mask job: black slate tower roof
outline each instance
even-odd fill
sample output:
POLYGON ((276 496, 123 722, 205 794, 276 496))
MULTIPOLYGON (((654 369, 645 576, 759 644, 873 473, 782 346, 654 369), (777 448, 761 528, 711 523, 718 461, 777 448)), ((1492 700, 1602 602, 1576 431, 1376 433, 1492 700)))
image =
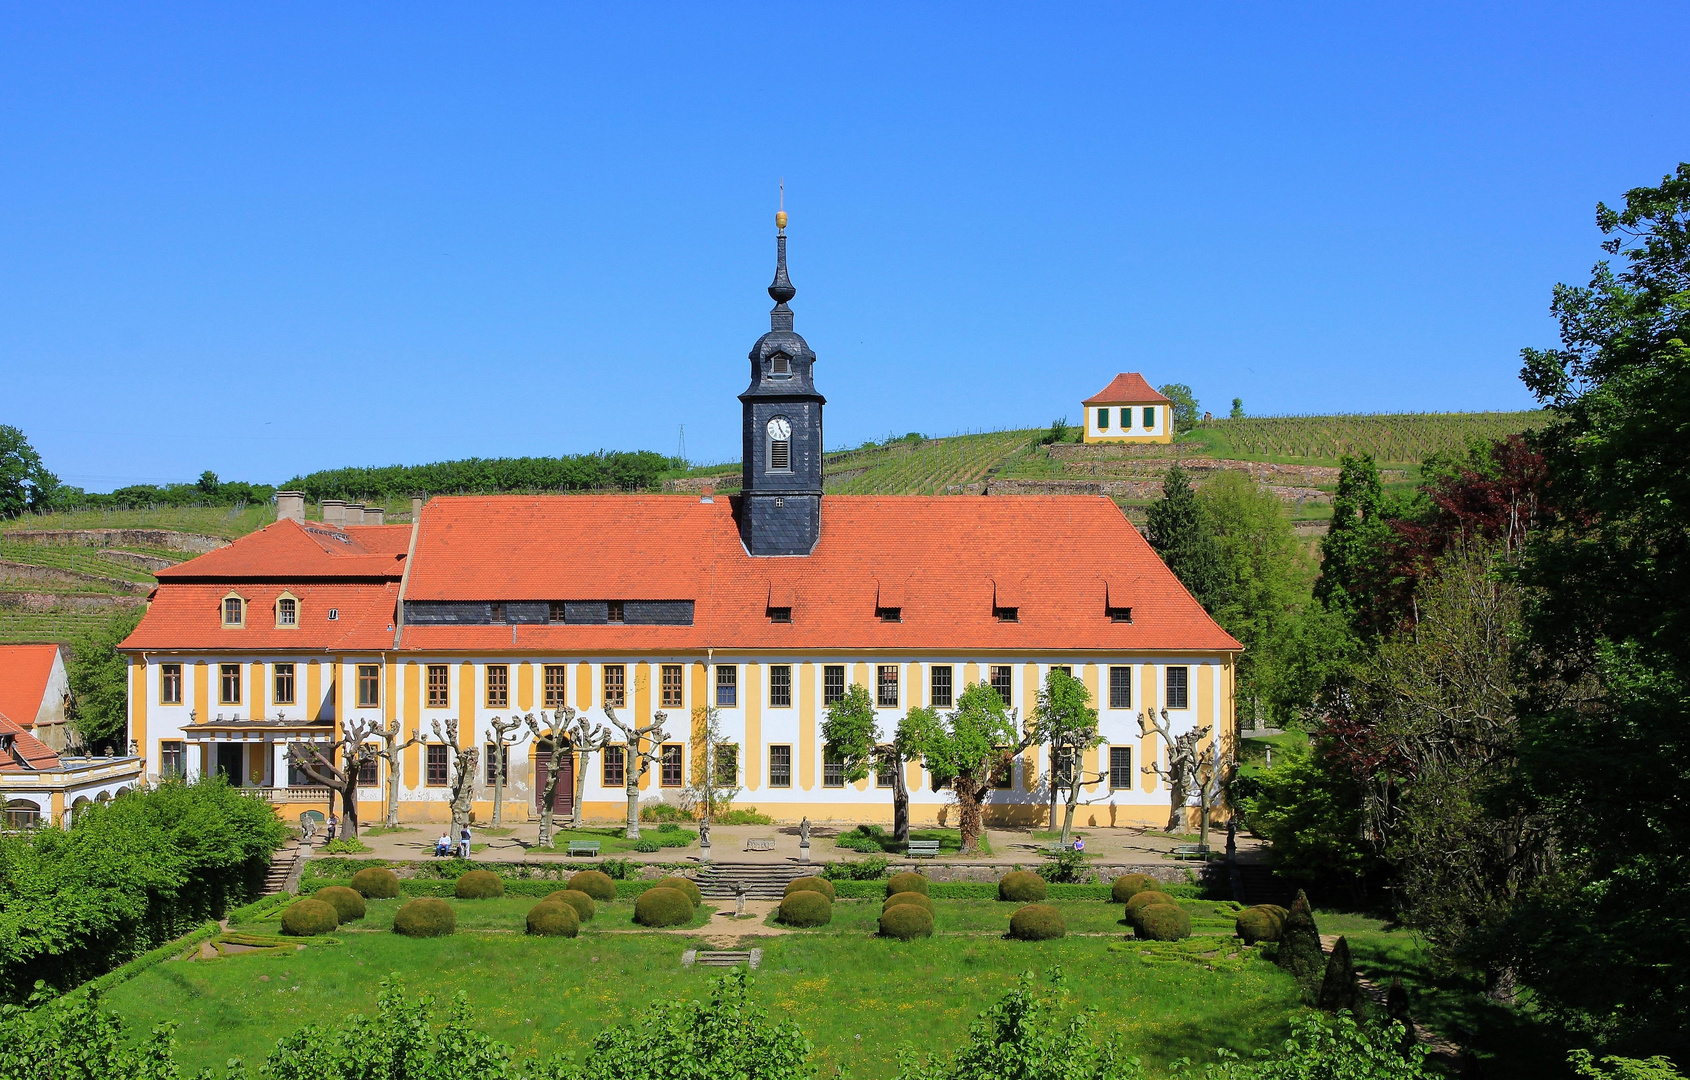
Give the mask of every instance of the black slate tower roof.
POLYGON ((741 395, 743 418, 742 492, 736 507, 741 538, 750 554, 757 556, 803 556, 811 553, 820 537, 822 489, 822 408, 826 401, 813 384, 814 353, 793 327, 793 314, 788 305, 796 291, 788 277, 786 259, 785 211, 777 213, 777 268, 768 294, 775 300, 769 332, 760 337, 750 351, 751 384, 741 395))

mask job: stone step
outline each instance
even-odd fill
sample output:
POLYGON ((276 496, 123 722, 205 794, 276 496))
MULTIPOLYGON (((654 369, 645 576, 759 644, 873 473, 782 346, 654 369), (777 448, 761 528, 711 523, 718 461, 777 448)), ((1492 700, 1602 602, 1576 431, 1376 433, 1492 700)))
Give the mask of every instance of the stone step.
POLYGON ((762 950, 753 949, 744 951, 717 951, 689 950, 683 954, 682 961, 684 966, 732 967, 744 964, 755 970, 760 966, 762 950))
POLYGON ((789 881, 812 874, 815 868, 807 864, 785 863, 715 863, 701 868, 697 873, 696 882, 705 898, 726 899, 735 897, 735 884, 743 884, 749 899, 780 899, 789 881))

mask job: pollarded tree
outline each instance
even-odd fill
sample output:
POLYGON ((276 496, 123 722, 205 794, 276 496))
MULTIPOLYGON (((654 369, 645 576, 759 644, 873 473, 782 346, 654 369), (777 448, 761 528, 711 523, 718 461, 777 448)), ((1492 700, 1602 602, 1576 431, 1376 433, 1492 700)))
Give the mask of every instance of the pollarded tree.
POLYGON ((1172 735, 1168 709, 1138 712, 1141 737, 1147 737, 1153 732, 1157 735, 1166 751, 1166 762, 1152 761, 1141 770, 1159 777, 1168 785, 1170 793, 1170 816, 1165 831, 1178 832, 1183 826, 1183 812, 1190 796, 1198 789, 1198 745, 1210 730, 1207 726, 1197 727, 1177 737, 1172 735))
POLYGON ((382 737, 383 743, 373 748, 375 754, 387 764, 387 800, 386 823, 389 828, 398 826, 398 809, 402 777, 401 754, 405 750, 424 741, 420 730, 401 743, 402 726, 399 720, 391 719, 385 725, 377 726, 374 733, 382 737))
POLYGON ((1102 780, 1102 774, 1086 777, 1083 766, 1085 752, 1104 742, 1098 728, 1098 710, 1092 706, 1090 693, 1082 681, 1059 668, 1051 668, 1039 693, 1033 723, 1037 741, 1050 746, 1053 771, 1050 781, 1052 803, 1050 828, 1055 829, 1055 806, 1059 790, 1066 790, 1065 809, 1061 839, 1062 847, 1067 848, 1081 786, 1102 780))
POLYGON ((642 726, 626 724, 617 717, 613 707, 607 704, 602 707, 609 722, 621 733, 624 756, 623 760, 627 803, 627 822, 625 835, 627 839, 636 840, 640 838, 639 811, 639 780, 645 776, 660 752, 660 747, 667 737, 664 727, 667 717, 664 711, 655 711, 652 724, 642 726))
POLYGON ((975 683, 966 686, 955 709, 946 715, 928 707, 912 708, 898 727, 897 744, 923 759, 937 786, 950 785, 957 800, 963 854, 975 853, 983 828, 982 804, 991 787, 993 774, 1001 765, 1005 755, 1016 756, 1036 741, 1037 733, 1031 724, 1021 731, 1015 711, 1007 707, 999 694, 989 684, 975 683))
POLYGON ((488 741, 494 758, 491 763, 494 776, 494 802, 491 822, 496 826, 502 822, 502 804, 508 769, 508 750, 524 737, 518 730, 524 719, 513 714, 507 721, 494 716, 488 723, 493 737, 488 741))
POLYGON ((540 793, 540 827, 537 846, 548 847, 552 844, 556 793, 563 771, 559 766, 575 754, 579 760, 575 763, 571 827, 579 827, 583 820, 581 804, 584 793, 585 775, 592 754, 610 743, 610 732, 602 725, 594 725, 569 706, 562 706, 548 718, 544 710, 539 714, 544 726, 530 714, 525 715, 524 720, 540 753, 547 754, 547 781, 540 793))
POLYGON ((480 753, 475 746, 459 746, 459 722, 455 719, 446 720, 444 730, 440 721, 436 720, 433 725, 436 737, 454 748, 453 771, 449 785, 450 805, 452 813, 452 837, 455 842, 462 830, 468 825, 473 796, 474 782, 480 753))
POLYGON ((333 752, 326 755, 317 743, 295 742, 288 744, 289 763, 302 771, 314 782, 325 786, 340 797, 343 811, 342 836, 356 839, 358 832, 358 812, 357 791, 359 774, 364 765, 373 762, 378 756, 375 746, 365 741, 380 730, 372 721, 353 721, 346 725, 340 738, 332 744, 333 752))
POLYGON ((896 842, 907 843, 909 836, 909 793, 904 774, 904 764, 919 754, 909 752, 896 738, 890 742, 882 741, 875 705, 867 687, 853 683, 842 698, 829 706, 822 730, 824 745, 842 759, 845 780, 852 783, 865 779, 873 769, 886 768, 893 773, 893 837, 896 842))

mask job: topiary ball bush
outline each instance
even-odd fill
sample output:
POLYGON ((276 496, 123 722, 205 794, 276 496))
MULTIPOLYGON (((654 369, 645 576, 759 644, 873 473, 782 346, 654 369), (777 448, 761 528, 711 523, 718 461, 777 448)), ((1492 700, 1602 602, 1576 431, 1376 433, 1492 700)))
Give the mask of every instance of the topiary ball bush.
POLYGON ((1139 910, 1134 932, 1140 938, 1158 941, 1175 941, 1191 936, 1191 918, 1185 910, 1175 904, 1153 904, 1139 910))
POLYGON ((1143 891, 1156 889, 1159 883, 1147 874, 1125 874, 1114 879, 1111 885, 1111 902, 1124 904, 1136 894, 1143 891))
POLYGON ((1277 941, 1283 920, 1264 907, 1258 906, 1244 909, 1236 914, 1236 934, 1246 944, 1252 945, 1262 942, 1277 941))
POLYGON ((634 921, 642 926, 659 927, 687 924, 693 918, 694 908, 689 896, 685 893, 672 888, 656 887, 642 892, 635 901, 634 921))
POLYGON ((1048 886, 1045 880, 1035 872, 1017 871, 1008 874, 1000 880, 998 888, 998 900, 1022 903, 1029 903, 1045 900, 1048 894, 1048 886))
POLYGON ((574 907, 564 902, 542 901, 531 908, 527 914, 526 927, 528 935, 574 937, 578 935, 580 922, 574 907))
POLYGON ((440 898, 422 897, 406 902, 395 914, 393 930, 397 933, 412 937, 432 937, 448 935, 455 932, 455 913, 450 905, 440 898))
POLYGON ((819 893, 825 896, 830 903, 836 898, 836 891, 832 883, 823 878, 811 876, 794 879, 787 884, 784 895, 789 896, 795 892, 802 891, 809 891, 819 893))
POLYGON ((614 881, 607 875, 597 870, 583 870, 572 875, 568 882, 568 889, 587 893, 595 901, 606 902, 613 901, 616 897, 616 887, 614 881))
POLYGON ((495 873, 485 870, 472 870, 458 877, 454 887, 454 895, 460 899, 485 899, 502 897, 504 893, 504 886, 501 878, 495 873))
POLYGON ((1145 908, 1155 904, 1175 904, 1174 900, 1170 895, 1154 890, 1147 890, 1137 893, 1125 903, 1125 918, 1128 923, 1136 927, 1138 914, 1145 908))
POLYGON ((891 877, 887 883, 887 897, 902 893, 911 892, 928 895, 929 891, 929 881, 924 875, 913 872, 902 872, 891 877))
POLYGON ((777 918, 784 925, 799 927, 811 927, 825 925, 832 920, 832 903, 824 893, 812 890, 797 890, 788 893, 779 906, 777 918))
POLYGON ((882 912, 879 922, 879 933, 884 936, 906 941, 919 937, 931 937, 934 933, 934 919, 932 914, 919 905, 906 903, 889 906, 882 912))
POLYGON ((400 895, 400 885, 398 877, 393 871, 382 868, 367 868, 356 873, 351 880, 351 888, 367 899, 384 899, 395 898, 400 895))
POLYGON ((331 905, 336 911, 339 923, 345 923, 363 918, 367 910, 364 897, 353 889, 342 886, 330 886, 315 890, 311 898, 331 905))
POLYGON ((670 876, 662 879, 655 883, 655 887, 673 888, 687 894, 692 903, 696 907, 702 904, 703 900, 702 894, 698 886, 692 879, 682 876, 670 876))
POLYGON ((1010 918, 1009 936, 1018 940, 1037 941, 1060 938, 1065 935, 1065 921, 1060 911, 1052 905, 1033 903, 1018 909, 1010 918))
POLYGON ((907 904, 920 907, 931 915, 936 913, 935 904, 929 897, 919 893, 910 892, 897 894, 888 898, 883 905, 883 912, 891 907, 903 904, 907 904))
POLYGON ((337 928, 339 921, 336 909, 332 904, 321 900, 308 898, 294 902, 283 912, 281 920, 284 934, 292 936, 314 936, 331 932, 337 928))
POLYGON ((565 903, 574 909, 580 922, 590 921, 596 914, 596 902, 587 894, 576 889, 557 890, 543 898, 543 903, 565 903))

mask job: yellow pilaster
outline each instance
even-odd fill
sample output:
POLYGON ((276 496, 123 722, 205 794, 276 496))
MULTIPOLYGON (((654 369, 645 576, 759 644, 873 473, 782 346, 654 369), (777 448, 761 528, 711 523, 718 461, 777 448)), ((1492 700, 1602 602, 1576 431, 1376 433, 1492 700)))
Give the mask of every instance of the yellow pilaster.
POLYGON ((746 664, 744 671, 744 679, 741 688, 745 720, 745 737, 746 745, 743 752, 746 787, 748 792, 760 789, 762 752, 761 731, 762 685, 760 664, 746 664))
POLYGON ((981 666, 976 663, 968 663, 964 665, 962 685, 953 690, 958 697, 967 686, 979 683, 981 679, 981 666))
MULTIPOLYGON (((635 717, 635 726, 642 727, 649 725, 652 719, 650 665, 643 662, 633 666, 635 717)), ((653 770, 649 770, 640 778, 639 785, 640 790, 650 789, 653 782, 653 770)), ((634 768, 635 763, 630 760, 627 767, 634 768)))
POLYGON ((338 739, 342 732, 342 722, 347 707, 346 692, 340 689, 344 682, 343 673, 344 657, 334 657, 329 666, 330 678, 330 690, 333 700, 333 738, 338 739))
POLYGON ((265 680, 265 663, 254 661, 251 665, 251 683, 248 695, 250 718, 255 720, 266 719, 270 692, 265 680))
POLYGON ((483 688, 477 683, 475 663, 468 661, 460 663, 459 698, 459 733, 456 745, 459 749, 476 746, 475 718, 477 705, 482 699, 483 688))
POLYGON ((580 662, 577 667, 577 710, 586 711, 592 708, 594 687, 593 672, 592 665, 587 662, 580 662))
POLYGON ((797 665, 799 678, 799 786, 806 791, 813 789, 817 768, 817 730, 815 680, 815 665, 810 663, 797 665))
MULTIPOLYGON (((1095 708, 1099 701, 1099 668, 1096 663, 1083 664, 1082 679, 1090 697, 1090 705, 1095 708)), ((1096 775, 1099 770, 1099 748, 1094 746, 1085 750, 1082 759, 1082 766, 1087 775, 1096 775)), ((1101 786, 1101 781, 1085 785, 1088 791, 1096 791, 1101 786)))
POLYGON ((903 703, 906 708, 919 706, 926 703, 926 696, 923 680, 923 669, 921 663, 910 663, 906 675, 906 684, 903 689, 904 695, 903 703))
MULTIPOLYGON (((404 721, 402 741, 422 732, 421 712, 421 665, 412 660, 404 664, 404 696, 403 709, 404 721)), ((403 755, 405 775, 410 781, 409 786, 413 788, 421 786, 423 779, 421 769, 421 747, 414 744, 406 748, 403 755)))
POLYGON ((313 721, 321 714, 322 702, 321 663, 314 658, 306 666, 305 679, 306 693, 304 699, 307 721, 313 721))
MULTIPOLYGON (((384 705, 383 714, 384 718, 391 721, 399 717, 399 707, 397 699, 397 665, 391 658, 383 657, 384 693, 384 705)), ((405 737, 401 735, 401 742, 405 737)))
POLYGON ((192 667, 194 678, 194 699, 198 722, 203 723, 211 719, 209 708, 210 675, 207 661, 195 661, 192 667))
POLYGON ((532 711, 534 703, 534 688, 535 666, 531 663, 517 664, 517 701, 519 709, 524 712, 532 711))
POLYGON ((130 660, 130 736, 136 743, 138 752, 146 762, 153 760, 148 743, 148 711, 149 697, 147 686, 147 664, 143 658, 133 656, 130 660))
POLYGON ((854 664, 851 671, 851 681, 853 685, 862 685, 870 692, 871 696, 875 694, 877 689, 871 678, 869 665, 862 663, 854 664))
POLYGON ((702 662, 693 664, 691 673, 692 757, 695 776, 701 775, 705 765, 705 731, 708 719, 707 666, 702 662))
MULTIPOLYGON (((1157 708, 1157 687, 1155 666, 1146 664, 1138 668, 1143 710, 1146 714, 1147 720, 1154 715, 1157 708)), ((1143 768, 1148 768, 1159 760, 1157 741, 1153 726, 1147 722, 1146 733, 1141 739, 1139 765, 1143 768)), ((1153 772, 1141 772, 1142 790, 1148 793, 1154 793, 1160 780, 1153 772)))
MULTIPOLYGON (((1023 680, 1023 708, 1020 716, 1024 723, 1032 719, 1037 709, 1039 683, 1039 666, 1035 663, 1024 664, 1023 680)), ((1024 756, 1023 786, 1027 791, 1035 787, 1039 771, 1039 747, 1033 746, 1026 750, 1024 756)))

